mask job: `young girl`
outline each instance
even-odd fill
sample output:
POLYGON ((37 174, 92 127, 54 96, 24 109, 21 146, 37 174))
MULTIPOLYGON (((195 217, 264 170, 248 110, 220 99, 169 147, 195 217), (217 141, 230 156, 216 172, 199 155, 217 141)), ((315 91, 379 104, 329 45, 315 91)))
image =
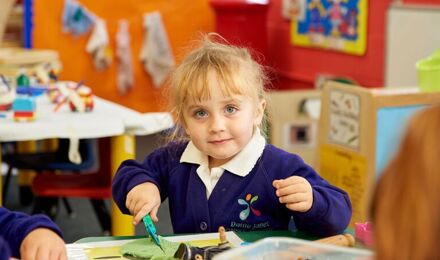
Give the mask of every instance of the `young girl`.
POLYGON ((351 205, 347 194, 324 180, 298 156, 281 150, 267 143, 260 132, 264 119, 266 103, 264 95, 265 76, 261 66, 253 60, 247 49, 231 46, 215 40, 216 36, 210 33, 202 42, 201 46, 190 53, 176 70, 172 81, 173 99, 177 126, 174 141, 150 154, 142 164, 128 159, 119 168, 113 182, 113 196, 121 211, 132 214, 136 225, 147 213, 157 222, 157 212, 161 202, 168 197, 174 233, 216 232, 219 226, 238 231, 287 229, 292 216, 297 228, 321 236, 333 235, 344 231, 351 217, 351 205), (182 138, 176 138, 180 133, 182 138))
POLYGON ((417 113, 410 121, 400 147, 394 158, 384 171, 377 185, 373 199, 372 214, 374 227, 376 259, 440 259, 440 249, 438 245, 440 238, 440 204, 437 200, 440 196, 440 170, 439 166, 440 152, 439 132, 440 128, 440 106, 434 106, 417 113))

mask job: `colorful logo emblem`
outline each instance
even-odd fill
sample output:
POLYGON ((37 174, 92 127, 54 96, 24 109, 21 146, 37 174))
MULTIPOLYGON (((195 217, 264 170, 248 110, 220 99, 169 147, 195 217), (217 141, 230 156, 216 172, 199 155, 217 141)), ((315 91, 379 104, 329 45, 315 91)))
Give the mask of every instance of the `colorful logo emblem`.
POLYGON ((255 216, 260 216, 261 214, 262 213, 258 210, 252 207, 252 204, 256 201, 258 200, 258 195, 252 196, 251 194, 247 194, 245 198, 245 200, 241 199, 238 199, 238 203, 241 205, 247 206, 245 207, 247 208, 240 212, 239 217, 242 221, 246 220, 248 217, 251 210, 255 216))

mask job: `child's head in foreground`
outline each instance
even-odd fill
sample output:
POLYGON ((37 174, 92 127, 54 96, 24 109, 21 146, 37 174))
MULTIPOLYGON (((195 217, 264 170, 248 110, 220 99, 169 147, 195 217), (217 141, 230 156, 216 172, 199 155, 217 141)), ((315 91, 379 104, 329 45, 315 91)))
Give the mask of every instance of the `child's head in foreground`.
POLYGON ((185 133, 184 137, 191 139, 198 149, 209 154, 209 146, 220 146, 231 139, 236 143, 236 149, 240 149, 248 142, 257 128, 264 128, 265 90, 266 76, 262 66, 253 59, 248 49, 230 45, 217 34, 208 34, 201 41, 200 46, 188 54, 174 73, 172 81, 172 88, 174 111, 176 117, 177 131, 183 129, 185 133))
POLYGON ((440 106, 435 106, 423 110, 415 114, 410 120, 399 149, 393 159, 384 171, 377 184, 372 204, 372 214, 375 231, 375 240, 378 259, 440 259, 440 251, 438 244, 440 237, 440 205, 438 201, 440 194, 440 170, 439 166, 440 156, 440 143, 439 139, 440 127, 440 106))

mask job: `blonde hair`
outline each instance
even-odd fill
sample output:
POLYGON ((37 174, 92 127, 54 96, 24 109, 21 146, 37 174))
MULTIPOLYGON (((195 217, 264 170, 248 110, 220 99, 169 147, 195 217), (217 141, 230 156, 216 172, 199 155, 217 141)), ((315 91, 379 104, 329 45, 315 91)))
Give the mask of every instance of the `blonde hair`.
POLYGON ((440 238, 440 204, 438 200, 440 196, 440 141, 439 137, 440 129, 440 106, 434 106, 417 113, 410 121, 398 152, 384 171, 376 187, 372 203, 372 217, 375 228, 376 259, 440 259, 440 249, 438 245, 440 238))
MULTIPOLYGON (((189 101, 200 101, 209 99, 211 94, 209 86, 208 77, 208 73, 214 73, 218 79, 222 93, 226 96, 237 94, 249 96, 256 104, 263 99, 266 99, 265 94, 265 85, 267 82, 267 76, 262 66, 253 59, 248 49, 231 45, 226 42, 220 35, 213 33, 209 33, 202 38, 199 47, 190 52, 176 69, 171 79, 172 111, 176 120, 176 128, 169 139, 174 140, 185 140, 188 138, 182 130, 184 124, 183 111, 184 105, 189 101)), ((263 134, 265 131, 267 120, 265 116, 261 126, 263 134)))

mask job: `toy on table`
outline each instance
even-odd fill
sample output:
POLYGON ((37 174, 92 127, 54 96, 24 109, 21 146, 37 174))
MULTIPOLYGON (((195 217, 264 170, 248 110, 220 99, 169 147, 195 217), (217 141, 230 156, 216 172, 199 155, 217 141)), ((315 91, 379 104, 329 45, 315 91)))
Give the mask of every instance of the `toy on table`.
POLYGON ((12 105, 12 103, 15 97, 15 92, 13 89, 9 84, 3 75, 0 75, 0 111, 5 111, 10 109, 12 105))
POLYGON ((360 240, 363 243, 368 246, 372 246, 374 243, 373 228, 373 224, 370 222, 367 222, 363 223, 355 223, 355 233, 356 239, 360 240))
POLYGON ((156 229, 154 225, 150 215, 148 213, 147 215, 143 217, 143 222, 145 226, 147 233, 152 237, 155 244, 160 247, 161 250, 165 253, 164 249, 162 247, 156 231, 156 229))
POLYGON ((23 70, 22 70, 16 79, 16 83, 17 87, 26 87, 30 86, 30 80, 29 78, 23 70))
MULTIPOLYGON (((15 78, 16 88, 16 93, 18 94, 34 96, 38 96, 42 94, 47 91, 48 88, 46 82, 41 81, 35 73, 36 72, 30 73, 26 73, 25 69, 21 69, 19 75, 15 78)), ((46 72, 44 71, 39 74, 43 74, 46 72)))
POLYGON ((69 103, 69 106, 72 112, 89 112, 93 110, 94 105, 93 98, 93 94, 90 88, 83 85, 83 81, 77 83, 71 82, 61 82, 55 86, 50 87, 48 90, 48 96, 52 103, 58 104, 54 109, 55 113, 60 107, 66 103, 69 103))
POLYGON ((17 86, 16 91, 17 94, 28 95, 36 97, 41 95, 46 92, 48 88, 45 86, 41 85, 37 85, 33 86, 25 86, 27 87, 21 86, 17 86))
POLYGON ((19 122, 26 121, 34 121, 36 117, 36 102, 34 97, 27 95, 18 95, 15 99, 12 104, 13 116, 14 120, 19 122))
POLYGON ((54 104, 59 104, 64 98, 64 97, 60 90, 58 86, 54 84, 49 86, 46 93, 47 93, 48 99, 54 104))
MULTIPOLYGON (((85 86, 81 86, 75 90, 78 95, 80 100, 84 105, 84 110, 85 112, 89 112, 93 110, 94 105, 93 98, 93 94, 90 88, 85 86)), ((73 102, 70 98, 69 103, 69 104, 71 111, 75 112, 79 111, 78 109, 78 105, 73 102)))
POLYGON ((176 258, 186 260, 207 260, 212 259, 215 255, 230 249, 232 248, 231 244, 227 241, 225 230, 223 226, 219 226, 219 234, 220 242, 217 246, 195 247, 189 245, 184 243, 180 243, 179 247, 174 256, 176 258))

